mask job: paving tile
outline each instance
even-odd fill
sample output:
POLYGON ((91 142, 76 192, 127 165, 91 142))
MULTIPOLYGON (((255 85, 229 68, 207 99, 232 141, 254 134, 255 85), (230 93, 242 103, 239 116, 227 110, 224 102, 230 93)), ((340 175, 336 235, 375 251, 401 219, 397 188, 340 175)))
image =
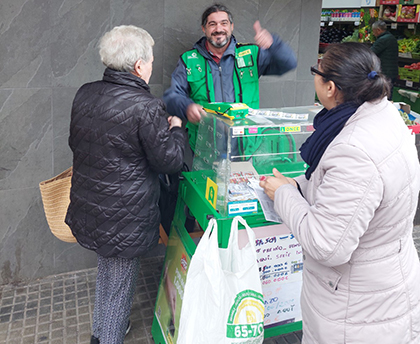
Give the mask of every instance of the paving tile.
POLYGON ((7 332, 0 332, 0 342, 2 343, 6 343, 7 337, 7 332))
POLYGON ((35 326, 37 322, 37 318, 36 317, 30 318, 26 317, 24 324, 25 327, 35 326))
POLYGON ((35 335, 36 331, 36 327, 34 326, 28 326, 30 327, 25 327, 23 331, 23 335, 24 337, 26 336, 33 335, 31 336, 35 335))
MULTIPOLYGON (((52 276, 33 282, 26 286, 22 285, 15 286, 9 285, 0 287, 1 298, 0 299, 0 343, 9 344, 32 344, 36 343, 61 344, 89 344, 90 342, 93 306, 95 294, 96 276, 96 269, 87 269, 80 271, 52 276)), ((143 259, 131 315, 132 328, 125 340, 124 344, 153 344, 154 342, 150 332, 153 319, 154 306, 164 258, 163 256, 143 259)), ((263 344, 300 344, 302 337, 302 331, 265 339, 263 344)), ((414 237, 416 246, 420 248, 420 226, 417 226, 414 237)))
POLYGON ((25 344, 31 344, 36 343, 36 337, 34 335, 27 337, 23 337, 22 342, 20 343, 25 344))

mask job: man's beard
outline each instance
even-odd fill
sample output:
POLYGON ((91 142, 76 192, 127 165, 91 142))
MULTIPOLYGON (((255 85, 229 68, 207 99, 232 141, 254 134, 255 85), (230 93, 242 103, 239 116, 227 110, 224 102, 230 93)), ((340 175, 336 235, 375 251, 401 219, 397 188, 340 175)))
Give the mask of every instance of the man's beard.
POLYGON ((221 48, 225 46, 230 42, 231 36, 226 35, 228 34, 223 33, 222 34, 226 34, 225 35, 225 39, 219 43, 211 38, 214 35, 218 35, 222 33, 216 31, 211 37, 207 37, 208 42, 212 45, 217 48, 221 48))

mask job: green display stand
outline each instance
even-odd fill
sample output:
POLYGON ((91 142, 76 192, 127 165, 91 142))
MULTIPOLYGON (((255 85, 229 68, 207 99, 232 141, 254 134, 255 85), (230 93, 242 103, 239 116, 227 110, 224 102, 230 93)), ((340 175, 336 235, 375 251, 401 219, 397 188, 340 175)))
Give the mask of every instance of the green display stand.
MULTIPOLYGON (((224 191, 221 185, 230 185, 232 176, 238 168, 252 169, 258 179, 260 174, 270 174, 272 167, 276 167, 279 171, 292 177, 304 173, 306 166, 298 153, 297 148, 311 133, 314 127, 307 121, 268 120, 262 125, 260 119, 253 121, 252 117, 232 122, 216 115, 208 115, 200 123, 192 172, 184 172, 179 187, 177 204, 168 242, 165 261, 157 296, 152 332, 155 343, 163 344, 176 343, 183 294, 189 263, 196 249, 196 243, 190 236, 185 227, 185 223, 188 213, 195 217, 200 227, 206 229, 211 218, 216 218, 218 225, 219 247, 227 247, 233 218, 235 214, 230 213, 232 203, 227 196, 223 204, 215 203, 219 190, 227 192, 228 186, 224 191), (220 166, 228 170, 223 175, 229 175, 220 185, 220 166), (221 159, 227 157, 228 165, 221 164, 221 159), (237 149, 240 144, 247 149, 237 149)), ((263 268, 272 267, 271 275, 277 278, 272 281, 287 280, 288 292, 295 292, 294 299, 299 299, 301 280, 302 263, 300 246, 286 227, 287 232, 277 236, 273 235, 269 238, 261 237, 257 252, 263 251, 280 250, 274 253, 272 258, 295 255, 285 268, 279 268, 282 264, 269 263, 263 268), (277 240, 278 245, 271 244, 277 240)), ((271 314, 273 320, 265 325, 264 334, 266 338, 301 330, 302 324, 296 310, 301 308, 281 300, 283 293, 265 298, 267 318, 271 314), (276 301, 276 309, 271 303, 276 301)), ((257 207, 247 214, 247 207, 243 207, 241 215, 253 230, 268 231, 277 226, 286 226, 267 221, 259 203, 257 207)), ((318 110, 311 107, 279 109, 280 116, 283 110, 291 116, 296 113, 300 114, 318 110)), ((271 282, 270 278, 262 281, 264 295, 264 284, 271 282)), ((260 265, 260 276, 269 276, 261 272, 262 265, 260 265)))

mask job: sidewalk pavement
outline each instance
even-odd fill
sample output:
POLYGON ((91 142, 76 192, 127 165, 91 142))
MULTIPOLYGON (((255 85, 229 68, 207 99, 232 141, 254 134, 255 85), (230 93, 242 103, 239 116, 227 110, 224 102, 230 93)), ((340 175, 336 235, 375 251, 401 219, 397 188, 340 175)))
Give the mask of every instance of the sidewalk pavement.
MULTIPOLYGON (((37 343, 54 344, 89 344, 90 342, 93 307, 95 292, 96 268, 51 276, 32 282, 26 285, 10 285, 0 286, 0 343, 11 344, 33 344, 37 343)), ((142 259, 140 272, 133 306, 130 318, 132 325, 130 333, 126 337, 124 344, 154 344, 151 332, 155 300, 164 260, 164 256, 142 259)), ((302 331, 265 339, 263 344, 301 344, 302 331)), ((415 226, 413 235, 416 247, 420 254, 420 226, 415 226)))

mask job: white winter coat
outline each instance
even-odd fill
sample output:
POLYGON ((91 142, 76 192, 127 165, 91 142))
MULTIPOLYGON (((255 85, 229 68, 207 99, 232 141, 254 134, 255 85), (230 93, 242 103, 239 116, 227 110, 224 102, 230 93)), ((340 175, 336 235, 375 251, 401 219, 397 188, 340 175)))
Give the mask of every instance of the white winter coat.
POLYGON ((414 141, 395 107, 385 99, 375 103, 364 103, 348 121, 341 132, 328 147, 308 182, 303 175, 297 178, 305 198, 290 184, 280 187, 275 194, 275 207, 285 223, 291 230, 303 248, 304 269, 301 301, 303 321, 303 344, 361 344, 365 343, 390 344, 420 343, 420 267, 417 252, 412 238, 413 220, 416 209, 420 184, 420 168, 414 141))

